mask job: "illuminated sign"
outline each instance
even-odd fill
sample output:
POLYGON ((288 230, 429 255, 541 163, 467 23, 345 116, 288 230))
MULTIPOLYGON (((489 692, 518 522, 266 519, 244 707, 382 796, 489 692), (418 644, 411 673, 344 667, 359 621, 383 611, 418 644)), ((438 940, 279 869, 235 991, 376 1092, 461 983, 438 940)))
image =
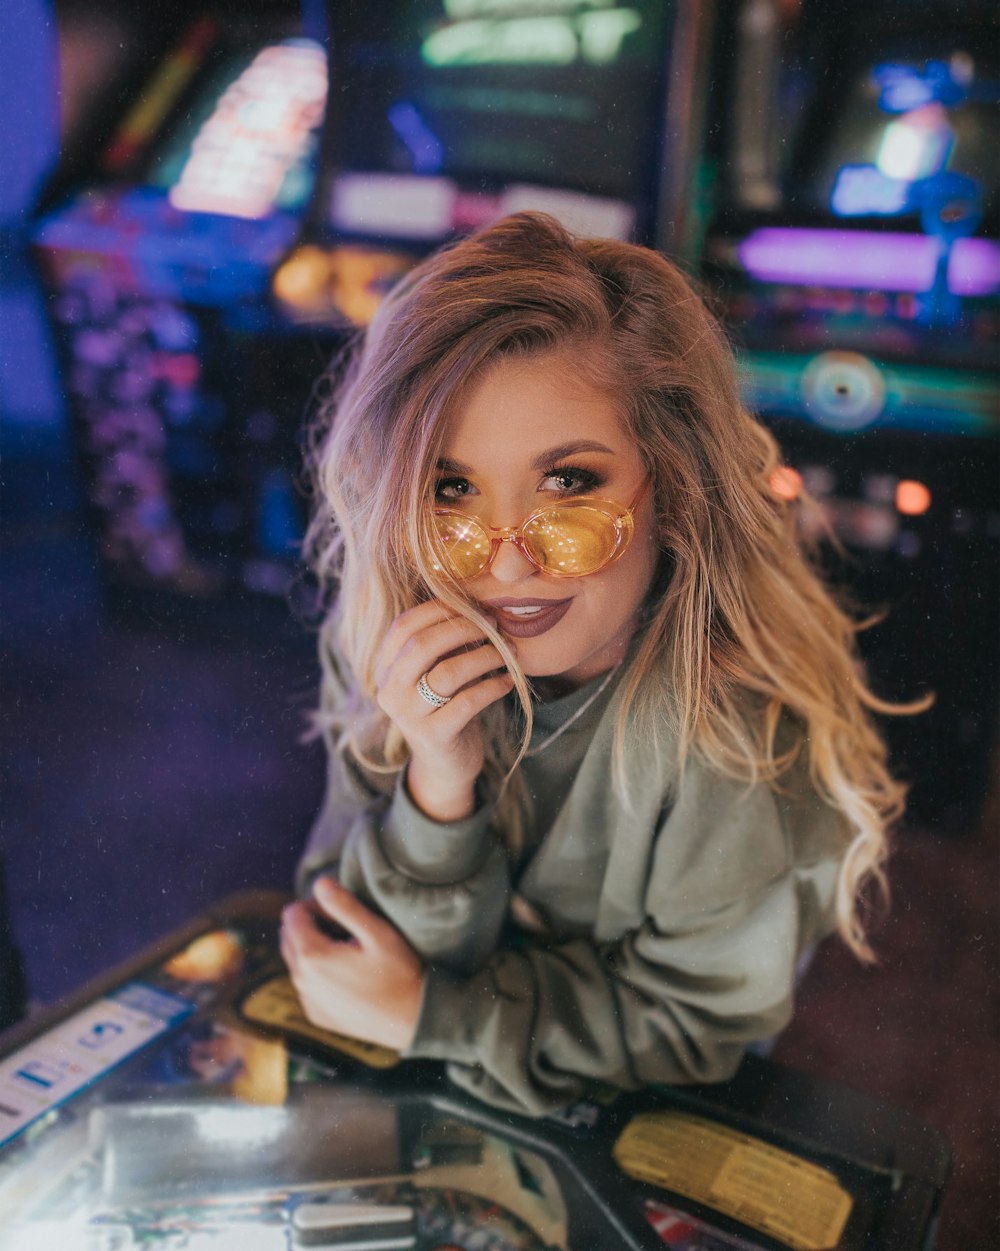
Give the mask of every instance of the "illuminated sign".
POLYGON ((179 209, 219 213, 246 218, 262 218, 272 209, 285 180, 307 154, 323 115, 327 88, 327 57, 318 42, 293 39, 265 48, 221 96, 212 113, 199 132, 179 178, 168 194, 171 203, 179 209))

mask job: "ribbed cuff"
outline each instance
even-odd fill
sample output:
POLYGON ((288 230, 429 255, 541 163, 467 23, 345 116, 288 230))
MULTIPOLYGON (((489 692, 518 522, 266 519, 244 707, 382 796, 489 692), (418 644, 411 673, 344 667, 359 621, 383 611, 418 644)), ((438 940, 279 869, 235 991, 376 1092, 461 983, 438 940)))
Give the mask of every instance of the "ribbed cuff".
POLYGON ((441 886, 463 883, 475 874, 489 855, 493 845, 489 824, 490 809, 481 803, 472 815, 454 822, 440 823, 429 818, 416 806, 406 790, 404 777, 401 773, 390 805, 385 815, 380 840, 384 853, 396 869, 407 877, 424 884, 441 886))

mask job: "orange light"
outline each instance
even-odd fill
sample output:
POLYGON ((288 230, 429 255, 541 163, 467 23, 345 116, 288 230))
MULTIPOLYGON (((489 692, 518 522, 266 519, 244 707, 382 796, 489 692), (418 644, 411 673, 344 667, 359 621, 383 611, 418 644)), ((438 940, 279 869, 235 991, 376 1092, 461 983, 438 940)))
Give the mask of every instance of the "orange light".
POLYGON ((801 474, 793 468, 786 466, 779 466, 772 473, 770 477, 770 486, 775 495, 780 499, 787 501, 792 501, 798 498, 802 491, 803 481, 801 474))
POLYGON ((895 495, 895 504, 897 509, 901 514, 915 516, 925 514, 930 507, 932 498, 930 490, 921 482, 913 480, 902 480, 897 485, 895 495))

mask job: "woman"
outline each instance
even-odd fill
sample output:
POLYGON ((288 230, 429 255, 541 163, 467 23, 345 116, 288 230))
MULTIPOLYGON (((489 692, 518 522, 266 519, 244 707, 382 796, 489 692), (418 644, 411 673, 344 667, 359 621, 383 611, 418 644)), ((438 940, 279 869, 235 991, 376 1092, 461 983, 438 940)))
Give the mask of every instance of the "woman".
POLYGON ((770 485, 779 461, 773 439, 741 410, 732 358, 712 318, 676 268, 653 251, 606 240, 575 240, 547 216, 519 213, 427 260, 388 298, 338 384, 315 447, 319 506, 309 541, 319 575, 340 590, 323 632, 323 721, 330 751, 328 796, 301 865, 300 889, 312 896, 285 911, 282 949, 306 1010, 316 1024, 448 1063, 452 1078, 487 1100, 537 1115, 568 1104, 595 1082, 628 1089, 647 1083, 721 1080, 733 1074, 745 1046, 771 1036, 789 1020, 796 963, 832 927, 867 958, 859 901, 866 883, 882 883, 886 826, 902 805, 867 713, 884 708, 859 679, 851 625, 808 566, 796 542, 794 509, 770 485), (334 921, 350 941, 323 932, 334 921))

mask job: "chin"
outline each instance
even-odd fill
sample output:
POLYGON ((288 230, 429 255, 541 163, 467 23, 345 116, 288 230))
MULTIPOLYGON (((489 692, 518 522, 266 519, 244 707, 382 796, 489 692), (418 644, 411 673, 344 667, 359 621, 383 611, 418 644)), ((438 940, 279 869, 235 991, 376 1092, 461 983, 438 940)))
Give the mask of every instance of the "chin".
POLYGON ((554 639, 544 641, 545 646, 538 646, 543 640, 510 640, 512 646, 523 673, 528 679, 552 679, 560 687, 565 683, 568 690, 577 684, 575 675, 580 668, 585 665, 591 654, 587 649, 569 649, 554 639))
POLYGON ((566 651, 545 641, 543 646, 539 646, 540 640, 530 640, 508 639, 508 643, 511 647, 523 672, 526 677, 551 677, 560 675, 578 663, 578 659, 574 656, 567 657, 566 651))

